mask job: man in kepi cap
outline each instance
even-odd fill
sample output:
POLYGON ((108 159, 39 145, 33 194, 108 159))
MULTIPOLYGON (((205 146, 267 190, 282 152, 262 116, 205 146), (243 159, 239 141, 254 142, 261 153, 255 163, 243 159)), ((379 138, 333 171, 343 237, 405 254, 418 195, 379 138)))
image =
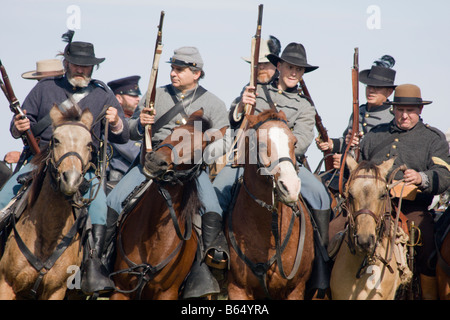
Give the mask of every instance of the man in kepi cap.
MULTIPOLYGON (((154 148, 171 133, 172 129, 185 122, 190 115, 202 108, 204 112, 204 118, 210 122, 212 128, 225 130, 229 125, 225 104, 216 96, 199 85, 199 81, 205 76, 203 60, 197 48, 193 47, 182 47, 175 50, 173 55, 168 62, 171 66, 170 78, 171 83, 156 89, 154 108, 154 115, 150 115, 150 109, 145 107, 145 100, 141 101, 130 121, 130 139, 142 141, 146 124, 152 125, 152 143, 154 148)), ((204 206, 204 211, 200 212, 202 223, 203 250, 213 251, 212 256, 220 260, 226 260, 228 256, 226 250, 227 246, 222 230, 222 211, 207 173, 203 169, 197 179, 200 198, 204 206), (222 249, 216 249, 217 242, 222 249)), ((125 175, 107 197, 108 206, 118 214, 127 210, 127 205, 122 206, 123 201, 131 194, 135 187, 141 184, 146 178, 141 164, 137 164, 125 175)), ((208 283, 213 283, 212 287, 203 287, 202 283, 187 280, 184 291, 184 298, 194 297, 214 293, 218 293, 220 289, 217 282, 210 272, 206 263, 202 263, 197 259, 191 272, 192 279, 209 279, 208 283)), ((214 157, 221 157, 227 149, 223 148, 224 139, 217 139, 207 147, 210 148, 203 155, 206 162, 211 163, 214 157)))
MULTIPOLYGON (((52 134, 51 120, 48 114, 55 103, 62 110, 70 109, 75 102, 81 110, 89 108, 95 120, 103 114, 109 121, 109 140, 118 143, 126 143, 129 139, 129 133, 128 124, 124 119, 123 111, 114 95, 102 81, 92 79, 93 66, 103 62, 106 58, 96 58, 94 51, 94 47, 91 43, 83 42, 72 42, 73 32, 65 40, 69 43, 65 46, 63 63, 66 72, 63 77, 41 79, 27 96, 23 104, 23 109, 27 116, 24 120, 19 116, 15 116, 12 121, 10 130, 13 138, 19 138, 25 130, 31 129, 35 137, 39 139, 39 145, 42 151, 49 144, 52 134)), ((91 254, 83 261, 81 288, 87 294, 108 290, 112 290, 114 286, 100 260, 104 245, 107 212, 105 191, 99 187, 98 194, 89 206, 88 211, 92 225, 93 247, 88 250, 91 254)), ((0 193, 0 207, 4 208, 14 196, 17 189, 16 175, 30 171, 34 168, 28 161, 27 165, 9 180, 0 193)), ((97 137, 101 137, 104 131, 103 121, 97 121, 91 129, 93 140, 92 162, 95 163, 99 146, 99 142, 97 137)), ((90 182, 88 191, 84 196, 89 197, 91 188, 95 188, 99 182, 92 167, 85 175, 86 180, 90 182)))
MULTIPOLYGON (((298 160, 304 156, 314 137, 315 115, 315 109, 307 99, 298 93, 298 84, 304 74, 316 70, 318 66, 313 66, 308 63, 304 46, 299 43, 289 43, 280 56, 273 54, 267 55, 268 60, 277 67, 280 76, 268 84, 257 85, 256 94, 252 85, 247 86, 243 92, 234 111, 231 126, 238 127, 243 117, 245 105, 249 104, 254 106, 256 114, 273 107, 278 111, 283 111, 286 115, 289 127, 297 139, 295 154, 298 160)), ((328 239, 328 227, 331 211, 330 207, 331 203, 330 197, 325 187, 307 168, 300 166, 298 175, 301 181, 301 192, 311 209, 312 214, 318 226, 323 246, 327 247, 328 239)), ((213 184, 224 212, 228 212, 232 197, 232 186, 241 174, 243 169, 230 166, 226 166, 216 177, 213 184)), ((324 290, 328 287, 329 277, 328 270, 321 268, 324 272, 320 274, 316 273, 310 289, 320 289, 324 290)), ((322 264, 329 258, 318 255, 315 263, 322 264)), ((301 164, 301 160, 296 163, 301 164)))
MULTIPOLYGON (((450 186, 450 172, 447 167, 450 162, 448 143, 443 132, 424 123, 420 116, 424 105, 428 105, 432 102, 422 100, 420 87, 411 84, 397 85, 393 101, 385 104, 393 106, 394 119, 388 123, 382 124, 373 128, 361 142, 361 160, 369 160, 378 164, 390 159, 395 159, 391 171, 405 164, 407 168, 404 172, 399 170, 394 179, 399 180, 403 179, 407 186, 414 186, 419 190, 407 197, 404 195, 401 205, 401 210, 410 221, 414 221, 421 231, 421 246, 416 246, 415 264, 420 277, 422 292, 422 299, 437 299, 437 287, 435 275, 435 264, 429 262, 434 250, 434 220, 428 209, 433 197, 446 191, 450 186)), ((399 206, 399 199, 395 198, 394 205, 399 206)))
MULTIPOLYGON (((110 150, 111 158, 107 167, 108 179, 108 188, 113 188, 128 170, 140 151, 141 146, 141 142, 131 140, 124 144, 110 143, 110 150)), ((138 83, 141 77, 136 75, 114 80, 107 83, 112 90, 123 109, 127 121, 133 114, 140 100, 141 91, 138 83)))

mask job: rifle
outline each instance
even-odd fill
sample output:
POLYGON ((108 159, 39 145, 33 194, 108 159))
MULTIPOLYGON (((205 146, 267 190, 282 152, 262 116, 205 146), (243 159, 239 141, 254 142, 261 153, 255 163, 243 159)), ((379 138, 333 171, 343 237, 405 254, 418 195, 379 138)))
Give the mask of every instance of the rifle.
MULTIPOLYGON (((352 117, 353 121, 352 126, 352 136, 350 142, 347 144, 345 152, 341 160, 340 168, 339 181, 339 192, 342 196, 343 192, 343 180, 344 170, 346 163, 346 158, 350 148, 351 142, 358 133, 359 129, 359 61, 359 49, 355 47, 354 52, 352 74, 352 81, 353 103, 353 113, 352 117)), ((359 147, 355 147, 355 158, 358 162, 359 154, 359 147)))
MULTIPOLYGON (((309 101, 315 109, 316 111, 315 120, 316 128, 319 134, 320 139, 323 141, 328 141, 328 134, 327 129, 323 126, 322 121, 322 120, 315 107, 314 103, 303 79, 303 77, 300 81, 301 91, 302 89, 303 94, 307 97, 309 101)), ((325 171, 329 171, 333 169, 333 162, 332 153, 330 149, 324 151, 322 151, 324 156, 325 166, 325 171)))
MULTIPOLYGON (((255 35, 252 39, 251 52, 252 59, 251 64, 251 68, 250 83, 254 88, 256 93, 257 82, 258 68, 260 47, 261 37, 261 32, 263 12, 263 4, 258 5, 258 14, 257 27, 255 35)), ((245 139, 242 139, 243 134, 246 130, 248 125, 247 117, 244 116, 235 138, 227 155, 226 160, 227 162, 231 160, 236 150, 241 150, 241 148, 245 139), (238 145, 235 151, 234 146, 238 145)), ((253 105, 246 104, 244 108, 245 112, 245 115, 253 115, 255 110, 253 105)), ((238 157, 234 157, 235 161, 238 157)))
MULTIPOLYGON (((2 75, 3 81, 0 86, 10 104, 10 108, 12 112, 16 115, 20 115, 22 119, 25 119, 26 117, 21 108, 18 100, 15 95, 7 73, 5 68, 0 59, 0 70, 2 75)), ((33 154, 36 155, 40 153, 40 149, 36 139, 30 129, 27 129, 21 137, 23 141, 25 146, 29 146, 33 154)))
MULTIPOLYGON (((145 107, 151 109, 150 114, 153 115, 154 113, 154 106, 156 94, 156 85, 158 72, 159 62, 163 47, 162 42, 162 33, 163 21, 165 13, 164 11, 161 11, 156 42, 152 67, 150 77, 149 83, 147 91, 145 103, 145 107)), ((151 137, 152 139, 151 125, 145 125, 144 143, 145 151, 141 153, 141 163, 145 158, 145 154, 152 151, 152 144, 151 137)))

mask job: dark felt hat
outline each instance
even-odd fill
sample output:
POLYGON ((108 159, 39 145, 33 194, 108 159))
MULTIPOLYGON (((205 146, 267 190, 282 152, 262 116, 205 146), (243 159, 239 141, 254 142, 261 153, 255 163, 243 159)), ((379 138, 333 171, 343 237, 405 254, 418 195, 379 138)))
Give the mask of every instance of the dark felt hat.
POLYGON ((279 61, 284 61, 293 65, 305 68, 305 73, 311 72, 318 68, 318 66, 313 66, 307 63, 307 58, 305 49, 303 45, 298 43, 289 43, 283 51, 280 57, 274 54, 267 55, 267 59, 276 66, 279 61))
POLYGON ((131 76, 111 81, 107 83, 107 84, 115 94, 124 94, 133 96, 137 96, 141 95, 140 89, 138 83, 141 77, 136 75, 137 76, 131 76))
POLYGON ((99 58, 95 57, 94 48, 93 44, 85 42, 70 42, 66 47, 64 51, 64 56, 67 61, 73 64, 84 66, 91 66, 96 65, 104 61, 106 58, 99 58))
POLYGON ((364 70, 359 73, 359 81, 364 84, 371 86, 378 87, 391 87, 395 88, 396 86, 394 83, 396 71, 390 68, 379 66, 374 65, 370 69, 364 70))

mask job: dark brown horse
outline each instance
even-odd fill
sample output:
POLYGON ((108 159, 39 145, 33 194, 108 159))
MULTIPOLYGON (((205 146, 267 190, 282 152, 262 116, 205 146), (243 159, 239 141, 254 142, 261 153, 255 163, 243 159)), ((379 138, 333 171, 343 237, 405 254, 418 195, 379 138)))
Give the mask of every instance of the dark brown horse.
POLYGON ((203 110, 199 110, 190 116, 187 123, 178 127, 151 153, 147 154, 144 168, 150 185, 139 199, 134 207, 120 220, 116 245, 117 253, 113 276, 117 291, 110 298, 115 300, 126 299, 136 299, 169 300, 178 299, 180 287, 190 270, 195 257, 197 246, 197 236, 193 229, 192 220, 201 207, 197 192, 196 177, 199 172, 201 163, 195 165, 194 158, 200 154, 206 146, 207 139, 203 139, 204 130, 208 129, 208 124, 202 120, 203 110), (201 124, 202 131, 197 130, 201 127, 193 124, 201 124))
POLYGON ((67 289, 67 281, 70 275, 69 268, 79 267, 82 259, 82 254, 80 250, 79 223, 83 220, 78 217, 75 221, 74 206, 74 201, 81 205, 78 190, 83 180, 84 175, 90 166, 92 140, 90 130, 93 119, 92 115, 87 109, 80 115, 74 107, 64 114, 55 106, 50 112, 53 128, 53 136, 48 152, 43 152, 32 160, 36 167, 32 184, 29 190, 27 206, 17 222, 12 216, 12 224, 14 228, 7 241, 4 254, 0 262, 0 300, 9 299, 23 299, 32 298, 45 300, 63 299, 67 289))
POLYGON ((228 294, 230 299, 305 299, 305 285, 311 274, 314 257, 313 228, 305 206, 299 201, 300 183, 296 169, 295 147, 296 139, 288 127, 285 113, 268 110, 254 116, 248 116, 249 129, 246 134, 249 140, 246 144, 246 158, 243 177, 239 182, 239 189, 234 200, 234 208, 227 218, 226 233, 232 248, 230 248, 230 270, 228 276, 228 294))

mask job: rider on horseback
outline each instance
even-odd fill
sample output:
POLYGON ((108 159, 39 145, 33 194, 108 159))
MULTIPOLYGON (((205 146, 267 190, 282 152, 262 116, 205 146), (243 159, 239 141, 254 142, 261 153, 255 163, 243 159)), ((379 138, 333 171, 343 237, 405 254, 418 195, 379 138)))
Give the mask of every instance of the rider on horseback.
MULTIPOLYGON (((35 136, 40 138, 39 143, 41 150, 47 147, 51 139, 53 130, 49 113, 54 103, 62 110, 70 107, 75 103, 83 110, 88 107, 96 120, 104 114, 104 105, 109 106, 104 117, 109 121, 109 140, 119 143, 126 143, 129 138, 128 124, 124 119, 123 111, 114 95, 102 82, 91 78, 94 66, 100 64, 105 59, 95 57, 93 44, 85 42, 73 42, 71 37, 64 51, 64 59, 63 63, 66 71, 65 76, 43 79, 33 88, 23 103, 23 109, 27 116, 24 120, 19 116, 15 116, 11 124, 11 133, 14 138, 20 137, 24 131, 31 128, 35 136)), ((113 284, 100 261, 100 256, 103 250, 105 237, 107 209, 105 191, 99 187, 98 193, 89 206, 88 211, 92 226, 92 233, 93 241, 83 268, 81 288, 86 294, 113 289, 113 284)), ((4 208, 16 194, 19 189, 17 181, 17 176, 29 172, 35 168, 30 162, 31 155, 26 165, 10 178, 0 193, 0 207, 4 208)), ((104 129, 103 124, 99 121, 92 127, 93 144, 92 159, 96 159, 99 143, 98 137, 102 136, 104 129)), ((99 182, 96 177, 95 170, 91 168, 86 172, 85 179, 89 181, 89 189, 83 197, 89 197, 91 188, 95 188, 99 182)))
MULTIPOLYGON (((193 47, 183 47, 176 50, 169 62, 172 68, 170 75, 172 84, 156 88, 155 115, 150 115, 150 108, 145 108, 145 102, 143 98, 130 121, 130 137, 134 140, 139 140, 143 138, 145 125, 152 125, 152 143, 155 147, 170 134, 173 128, 185 122, 190 115, 201 108, 204 108, 204 117, 211 122, 212 128, 219 129, 224 129, 229 126, 225 104, 221 100, 198 84, 199 80, 204 77, 203 61, 197 49, 193 47)), ((213 260, 227 260, 227 245, 223 234, 222 221, 222 211, 207 173, 203 169, 198 178, 199 195, 205 209, 200 214, 202 218, 202 234, 203 246, 202 251, 208 252, 211 248, 221 252, 218 255, 212 250, 213 260)), ((132 167, 129 171, 116 186, 107 197, 107 203, 112 214, 117 216, 127 209, 124 205, 124 201, 130 203, 129 199, 135 189, 146 181, 142 165, 138 164, 132 167)), ((213 282, 217 281, 212 276, 207 266, 198 259, 191 271, 190 278, 199 280, 196 284, 200 285, 207 278, 213 282), (198 277, 197 270, 201 270, 202 275, 198 277)), ((184 292, 184 297, 198 297, 218 290, 218 285, 214 285, 213 288, 202 288, 198 290, 190 286, 192 293, 184 292)), ((222 145, 224 139, 220 139, 209 145, 210 155, 222 156, 225 150, 222 145)), ((203 158, 208 162, 212 161, 206 153, 203 158)), ((205 253, 200 254, 203 258, 205 253)))

